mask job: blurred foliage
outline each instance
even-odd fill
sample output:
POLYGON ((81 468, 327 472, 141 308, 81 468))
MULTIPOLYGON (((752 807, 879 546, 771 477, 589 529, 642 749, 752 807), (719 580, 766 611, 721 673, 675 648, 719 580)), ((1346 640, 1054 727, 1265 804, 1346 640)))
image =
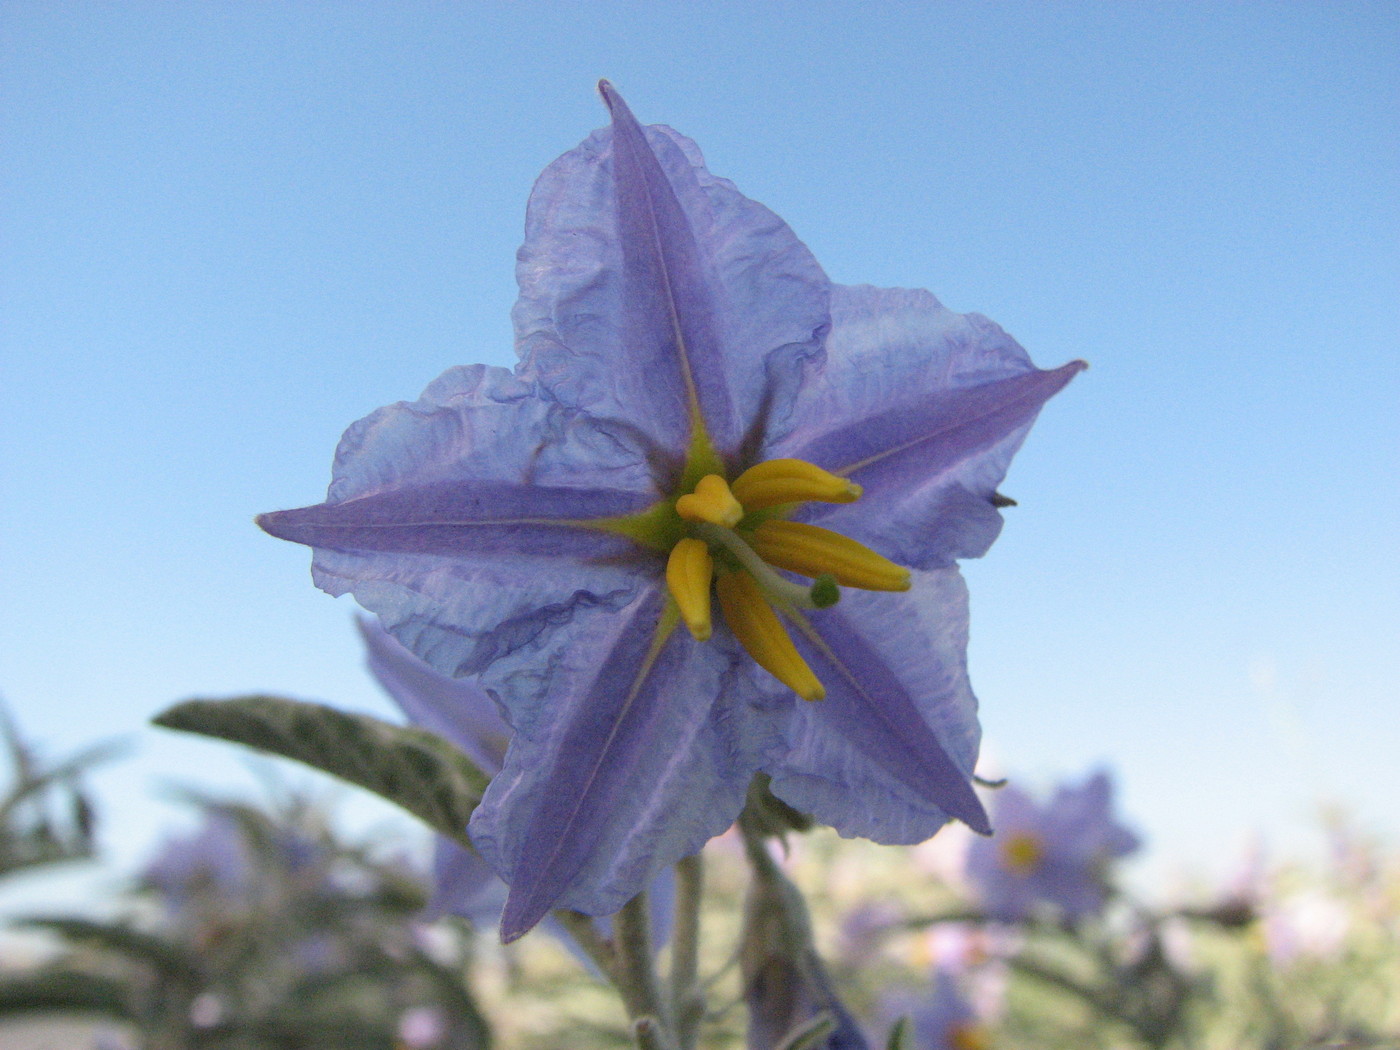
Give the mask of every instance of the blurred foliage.
POLYGON ((112 756, 115 749, 109 746, 96 746, 56 764, 46 764, 21 736, 6 710, 0 705, 0 728, 9 772, 0 805, 0 878, 24 870, 61 862, 84 859, 92 855, 95 818, 93 805, 81 784, 82 775, 94 765, 112 756))
POLYGON ((320 809, 299 798, 286 798, 269 808, 209 799, 192 799, 202 819, 192 836, 171 838, 128 891, 116 918, 28 917, 15 925, 51 934, 63 948, 42 968, 0 978, 0 1017, 60 1012, 126 1021, 145 1050, 390 1050, 406 1046, 428 1050, 475 1050, 491 1046, 489 1030, 469 989, 472 937, 453 923, 430 928, 416 921, 426 899, 425 878, 407 863, 337 839, 320 809))
MULTIPOLYGON (((901 1017, 912 1017, 901 1044, 909 1050, 1126 1050, 1156 1046, 1188 1050, 1396 1050, 1400 1042, 1400 859, 1338 825, 1329 864, 1280 866, 1225 894, 1155 911, 1119 896, 1100 919, 1067 925, 1041 920, 990 922, 980 916, 938 843, 901 850, 839 839, 827 830, 791 837, 785 867, 808 898, 817 940, 843 1000, 880 1048, 901 1017), (918 1021, 936 1002, 939 974, 951 975, 978 1021, 976 1039, 938 1043, 918 1021)), ((266 813, 251 807, 208 803, 209 819, 233 819, 244 841, 256 844, 255 876, 174 900, 155 866, 130 896, 131 912, 119 921, 37 919, 68 947, 47 969, 0 982, 0 1016, 43 1008, 129 1019, 146 1050, 219 1050, 497 1047, 506 1050, 610 1050, 633 1046, 612 990, 547 934, 537 933, 507 948, 452 921, 426 927, 416 921, 424 886, 406 867, 337 843, 313 810, 266 813)), ((749 876, 738 837, 729 834, 707 849, 702 968, 711 979, 705 1048, 745 1048, 745 1013, 736 952, 749 876)))
POLYGON ((1195 1050, 1392 1050, 1400 1049, 1400 857, 1335 817, 1327 828, 1331 848, 1325 863, 1256 866, 1226 891, 1203 890, 1173 907, 1149 907, 1118 889, 1103 915, 1073 923, 1040 916, 1008 924, 983 917, 960 876, 960 831, 907 850, 874 847, 821 834, 799 841, 794 866, 819 920, 842 993, 878 1034, 902 1014, 932 1003, 939 973, 952 973, 981 1022, 977 1042, 910 1041, 918 1050, 960 1050, 964 1046, 1001 1050, 1125 1050, 1155 1047, 1195 1050))
MULTIPOLYGON (((1067 925, 1042 917, 1012 924, 986 920, 960 877, 960 832, 946 833, 920 847, 896 848, 843 839, 826 829, 789 837, 785 868, 807 898, 819 947, 842 999, 867 1030, 872 1048, 884 1047, 900 1018, 912 1018, 901 1044, 909 1050, 1225 1050, 1400 1050, 1400 856, 1338 824, 1327 864, 1279 866, 1223 891, 1202 890, 1173 907, 1147 907, 1119 891, 1102 917, 1067 925), (937 1004, 939 974, 951 975, 977 1024, 963 1028, 959 1042, 938 1042, 924 1023, 937 1004)), ((546 936, 534 934, 507 948, 484 942, 476 979, 490 1008, 498 1046, 515 1050, 611 1050, 633 1046, 612 991, 546 936)), ((701 1046, 710 1050, 744 1049, 746 1020, 736 952, 749 876, 739 837, 731 832, 708 847, 702 970, 710 977, 709 1020, 701 1046)))
MULTIPOLYGON (((770 884, 793 882, 810 911, 810 941, 840 998, 794 1014, 810 1031, 791 1045, 829 1046, 822 1032, 849 1013, 868 1034, 871 1048, 944 1050, 1398 1050, 1400 1038, 1400 858, 1334 815, 1325 825, 1328 851, 1320 863, 1249 867, 1225 891, 1206 888, 1167 906, 1128 895, 1114 863, 1095 870, 1106 890, 1103 910, 1077 915, 1047 904, 1017 917, 987 915, 965 859, 971 833, 954 827, 918 847, 894 848, 841 839, 784 809, 756 806, 752 812, 774 844, 770 884)), ((557 924, 509 946, 455 918, 426 922, 427 876, 413 862, 340 837, 321 805, 286 795, 262 805, 188 795, 198 820, 190 834, 172 837, 100 916, 35 916, 11 924, 45 934, 56 947, 42 965, 0 970, 0 1020, 35 1016, 98 1017, 117 1025, 102 1050, 612 1050, 635 1046, 613 990, 564 943, 557 924)), ((753 931, 755 846, 731 831, 706 848, 700 962, 708 1003, 702 1048, 727 1050, 752 1046, 745 1003, 754 966, 741 964, 741 946, 753 931)), ((100 752, 45 766, 5 722, 12 774, 0 828, 4 872, 90 854, 92 809, 77 780, 100 752)), ((315 751, 313 764, 363 764, 365 755, 393 751, 395 784, 417 785, 445 760, 437 746, 358 721, 330 724, 334 739, 294 731, 307 710, 277 703, 230 708, 229 737, 273 734, 283 753, 315 751)), ((464 780, 447 795, 422 794, 425 813, 471 804, 479 790, 464 780)), ((670 944, 657 952, 663 975, 670 965, 670 944)))

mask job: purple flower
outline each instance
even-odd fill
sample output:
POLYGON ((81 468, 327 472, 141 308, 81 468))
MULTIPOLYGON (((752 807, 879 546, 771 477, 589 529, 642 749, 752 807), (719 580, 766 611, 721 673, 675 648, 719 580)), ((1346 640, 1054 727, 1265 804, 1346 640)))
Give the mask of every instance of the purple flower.
POLYGON ((190 836, 167 839, 142 874, 142 881, 158 893, 169 911, 177 914, 185 912, 202 900, 229 901, 246 897, 251 892, 254 881, 254 862, 237 821, 231 814, 212 807, 208 812, 202 826, 190 836))
POLYGON ((1107 772, 1099 771, 1090 776, 1082 785, 1061 785, 1047 806, 1042 807, 1015 786, 999 791, 994 811, 997 827, 996 836, 972 842, 966 860, 967 876, 988 914, 1010 921, 1027 918, 1040 906, 1050 906, 1072 920, 1099 914, 1106 901, 1110 863, 1139 849, 1139 838, 1115 821, 1112 812, 1112 782, 1107 772))
POLYGON ((948 970, 937 969, 931 994, 915 996, 904 993, 888 998, 883 1005, 883 1012, 894 1017, 908 1017, 911 1033, 909 1044, 915 1050, 989 1050, 992 1044, 988 1030, 979 1018, 978 1013, 959 987, 957 981, 948 970))
POLYGON ((735 820, 754 772, 767 772, 778 797, 843 832, 893 844, 921 841, 951 818, 990 830, 970 781, 980 733, 965 671, 966 593, 954 559, 982 555, 1001 528, 994 489, 1041 406, 1083 366, 1038 371, 1015 342, 983 317, 950 313, 927 292, 834 286, 782 220, 706 170, 694 144, 666 127, 641 127, 609 84, 599 86, 614 121, 548 167, 532 192, 518 265, 517 369, 472 366, 448 371, 415 403, 393 404, 351 427, 341 442, 326 503, 259 518, 269 533, 314 547, 313 579, 331 594, 351 593, 406 645, 446 675, 475 677, 502 704, 514 732, 509 754, 469 827, 474 843, 511 888, 501 934, 514 940, 556 905, 596 914, 615 911, 661 868, 696 850, 735 820))

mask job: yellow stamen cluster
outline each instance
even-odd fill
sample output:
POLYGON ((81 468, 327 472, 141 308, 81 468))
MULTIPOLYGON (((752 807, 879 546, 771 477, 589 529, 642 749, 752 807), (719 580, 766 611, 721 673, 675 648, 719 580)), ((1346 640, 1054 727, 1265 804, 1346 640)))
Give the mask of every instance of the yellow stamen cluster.
POLYGON ((823 608, 837 599, 836 584, 873 590, 902 591, 910 586, 909 572, 861 544, 835 532, 781 518, 792 506, 811 500, 845 504, 860 498, 861 486, 800 459, 777 459, 759 463, 737 477, 731 486, 720 474, 707 474, 675 502, 675 510, 690 533, 673 544, 667 563, 666 580, 680 617, 696 640, 706 641, 712 632, 711 583, 715 585, 724 619, 752 659, 805 699, 821 700, 826 690, 794 646, 782 617, 802 622, 800 608, 823 608), (813 578, 816 582, 806 589, 779 575, 774 568, 813 578))
POLYGON ((1033 873, 1040 865, 1044 856, 1044 845, 1038 836, 1028 832, 1018 832, 1010 835, 1002 846, 1001 851, 1003 861, 1012 872, 1024 876, 1033 873))

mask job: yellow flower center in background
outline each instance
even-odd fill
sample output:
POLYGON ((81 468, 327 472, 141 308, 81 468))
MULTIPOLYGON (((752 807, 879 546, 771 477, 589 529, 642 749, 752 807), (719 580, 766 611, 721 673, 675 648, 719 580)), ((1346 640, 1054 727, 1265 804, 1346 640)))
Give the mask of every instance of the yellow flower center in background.
POLYGON ((980 1024, 974 1022, 953 1024, 945 1035, 948 1046, 954 1050, 990 1050, 991 1044, 990 1038, 986 1028, 980 1024))
POLYGON ((1001 847, 1002 858, 1007 867, 1017 874, 1025 876, 1034 872, 1041 864, 1045 851, 1040 838, 1030 832, 1018 832, 1010 835, 1001 847))
POLYGON ((683 621, 696 640, 706 641, 712 633, 712 582, 726 623, 755 661, 806 700, 822 699, 825 689, 795 647, 782 620, 787 619, 809 632, 801 610, 828 607, 839 598, 838 585, 885 591, 906 591, 910 586, 910 572, 848 537, 816 526, 784 520, 784 516, 805 501, 848 503, 861 498, 861 486, 800 459, 775 459, 754 465, 729 484, 720 474, 707 474, 675 501, 674 511, 686 524, 686 534, 671 547, 666 570, 667 586, 683 621), (776 568, 810 578, 814 584, 804 588, 778 573, 776 568))

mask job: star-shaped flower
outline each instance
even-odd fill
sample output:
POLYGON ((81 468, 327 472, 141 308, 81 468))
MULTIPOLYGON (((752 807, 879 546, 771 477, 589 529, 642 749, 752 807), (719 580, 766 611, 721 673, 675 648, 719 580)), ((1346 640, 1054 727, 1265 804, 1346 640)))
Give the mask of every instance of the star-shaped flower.
POLYGON ((664 126, 641 127, 610 85, 601 84, 613 121, 545 170, 531 198, 518 266, 517 369, 472 366, 448 371, 415 403, 393 404, 351 427, 341 442, 326 503, 260 517, 268 533, 314 547, 313 579, 331 594, 351 593, 409 647, 445 674, 476 677, 500 702, 514 732, 509 753, 469 828, 474 843, 511 887, 501 934, 513 940, 558 905, 600 915, 617 909, 662 867, 696 850, 734 821, 754 772, 766 772, 778 797, 844 833, 904 844, 925 839, 951 817, 990 830, 970 781, 980 733, 965 670, 966 596, 954 559, 982 555, 1001 528, 995 488, 1042 404, 1084 366, 1038 371, 1015 341, 981 316, 952 314, 926 292, 835 286, 780 218, 707 171, 694 144, 664 126))
POLYGON ((1112 804, 1113 785, 1108 773, 1099 770, 1080 784, 1062 784, 1044 807, 1014 786, 999 791, 995 808, 997 835, 971 843, 966 859, 967 875, 989 916, 1013 921, 1030 917, 1038 908, 1048 907, 1071 919, 1082 919, 1102 912, 1110 891, 1109 870, 1112 862, 1139 849, 1139 837, 1115 820, 1112 804))

